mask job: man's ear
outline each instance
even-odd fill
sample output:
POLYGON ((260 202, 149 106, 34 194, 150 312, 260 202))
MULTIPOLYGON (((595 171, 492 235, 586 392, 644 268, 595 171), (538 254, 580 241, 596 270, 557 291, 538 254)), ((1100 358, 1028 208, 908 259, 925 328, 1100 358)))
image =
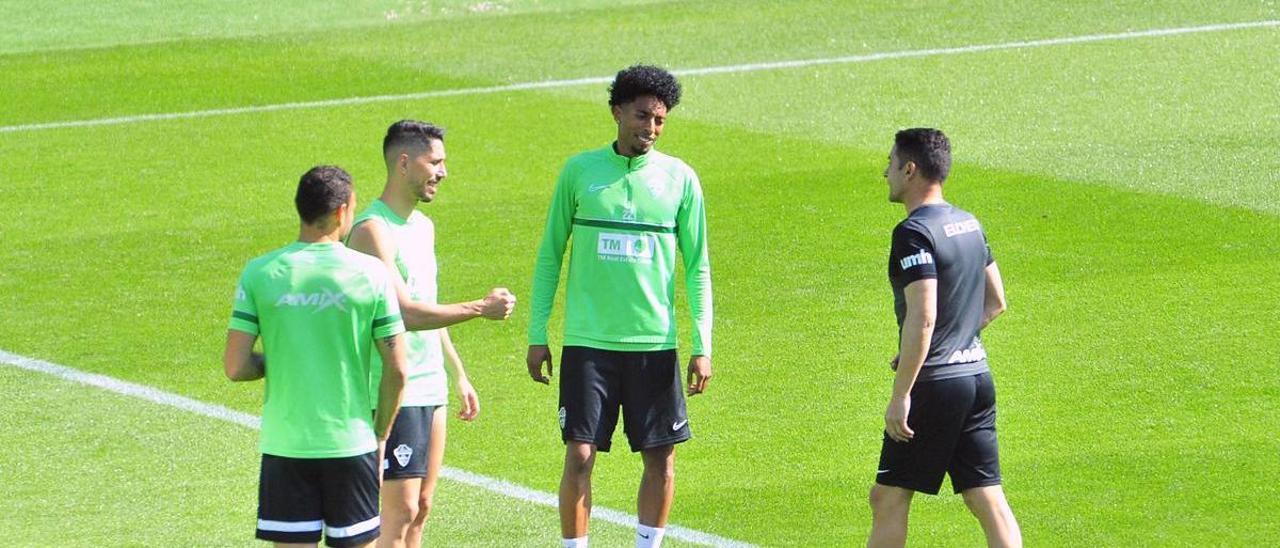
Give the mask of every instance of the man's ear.
POLYGON ((611 110, 615 123, 620 125, 621 121, 622 113, 623 115, 621 106, 617 105, 612 105, 611 110))

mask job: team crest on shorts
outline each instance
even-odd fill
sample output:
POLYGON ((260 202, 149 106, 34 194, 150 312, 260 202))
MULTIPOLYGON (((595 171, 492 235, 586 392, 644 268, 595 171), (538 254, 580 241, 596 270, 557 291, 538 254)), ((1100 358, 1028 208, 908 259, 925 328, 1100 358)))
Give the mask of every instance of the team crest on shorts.
POLYGON ((567 413, 565 407, 560 407, 558 414, 558 418, 560 429, 564 431, 566 424, 566 419, 567 413))
POLYGON ((401 444, 393 450, 393 454, 400 467, 405 467, 409 462, 414 450, 405 444, 401 444))

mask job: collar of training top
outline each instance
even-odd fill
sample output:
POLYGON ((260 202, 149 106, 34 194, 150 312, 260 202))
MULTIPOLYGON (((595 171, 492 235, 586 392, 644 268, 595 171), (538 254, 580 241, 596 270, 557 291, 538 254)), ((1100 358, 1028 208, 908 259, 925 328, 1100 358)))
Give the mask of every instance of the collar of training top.
POLYGON ((651 147, 648 152, 634 157, 630 157, 622 155, 617 152, 617 142, 615 141, 607 147, 611 158, 615 163, 630 170, 635 170, 645 166, 654 154, 655 149, 651 147))

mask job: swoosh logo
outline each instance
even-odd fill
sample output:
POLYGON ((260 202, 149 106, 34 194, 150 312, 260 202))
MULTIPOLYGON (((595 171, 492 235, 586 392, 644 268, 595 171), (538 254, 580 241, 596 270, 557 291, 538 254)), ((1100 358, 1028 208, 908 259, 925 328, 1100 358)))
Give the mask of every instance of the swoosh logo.
POLYGON ((594 184, 588 187, 588 192, 597 192, 609 187, 612 186, 612 182, 607 184, 595 185, 594 184))
POLYGON ((684 427, 688 422, 687 418, 686 420, 680 421, 673 423, 672 428, 673 432, 674 431, 680 430, 683 426, 684 427))
POLYGON ((877 475, 882 474, 889 472, 890 472, 890 469, 885 469, 883 470, 877 470, 877 475))

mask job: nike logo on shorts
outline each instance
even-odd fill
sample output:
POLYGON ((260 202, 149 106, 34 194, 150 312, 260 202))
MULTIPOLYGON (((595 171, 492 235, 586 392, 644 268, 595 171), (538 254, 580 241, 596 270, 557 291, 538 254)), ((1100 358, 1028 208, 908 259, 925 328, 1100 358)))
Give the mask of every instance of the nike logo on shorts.
POLYGON ((688 419, 684 420, 673 423, 672 428, 673 431, 678 431, 688 423, 688 419))
POLYGON ((889 469, 885 469, 883 470, 877 470, 877 475, 878 475, 890 472, 890 470, 889 469))

